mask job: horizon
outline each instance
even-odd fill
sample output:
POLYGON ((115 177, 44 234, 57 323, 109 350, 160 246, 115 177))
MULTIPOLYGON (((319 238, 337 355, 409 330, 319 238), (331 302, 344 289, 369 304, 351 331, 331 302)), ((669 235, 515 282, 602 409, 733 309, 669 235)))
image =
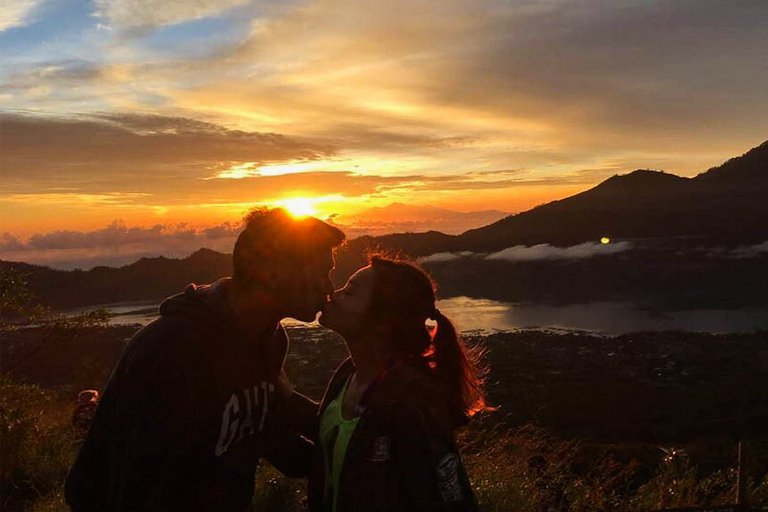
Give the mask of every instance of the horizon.
POLYGON ((761 22, 768 14, 766 2, 746 1, 735 7, 712 1, 668 3, 659 0, 607 5, 596 0, 411 2, 376 7, 355 2, 218 0, 172 5, 154 0, 72 0, 62 3, 39 0, 9 0, 0 14, 0 237, 0 258, 57 265, 114 263, 142 255, 178 256, 202 240, 216 250, 229 250, 244 212, 257 206, 297 208, 338 224, 353 236, 434 230, 455 234, 588 190, 612 176, 650 168, 689 178, 754 148, 768 138, 768 102, 761 92, 768 75, 762 48, 768 47, 768 36, 761 22))
MULTIPOLYGON (((103 228, 81 232, 65 230, 37 234, 25 239, 7 234, 0 234, 0 261, 24 263, 45 266, 60 270, 88 270, 97 266, 120 267, 131 264, 143 258, 156 258, 183 259, 203 249, 207 249, 226 254, 231 254, 234 243, 242 228, 240 222, 225 222, 217 226, 194 226, 184 223, 173 225, 157 225, 149 227, 128 226, 120 219, 103 228)), ((396 233, 419 232, 434 230, 453 235, 494 222, 510 214, 506 212, 491 210, 475 212, 461 212, 408 205, 408 212, 419 214, 409 218, 390 212, 391 207, 402 206, 396 202, 376 209, 378 213, 372 216, 348 217, 349 225, 335 223, 333 218, 323 219, 345 231, 348 241, 363 236, 378 236, 396 233)), ((302 215, 312 213, 294 209, 293 214, 302 215)))

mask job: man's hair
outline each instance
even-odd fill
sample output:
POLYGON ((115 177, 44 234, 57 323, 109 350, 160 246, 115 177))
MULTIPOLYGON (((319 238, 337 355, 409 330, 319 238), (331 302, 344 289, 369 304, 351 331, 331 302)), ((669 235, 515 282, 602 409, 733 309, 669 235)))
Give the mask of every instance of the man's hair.
POLYGON ((238 237, 233 250, 233 281, 238 285, 250 285, 261 281, 261 277, 267 270, 277 266, 290 266, 303 265, 324 252, 332 250, 344 242, 345 236, 341 230, 313 217, 295 218, 281 208, 271 209, 261 208, 250 211, 244 219, 245 228, 238 237))

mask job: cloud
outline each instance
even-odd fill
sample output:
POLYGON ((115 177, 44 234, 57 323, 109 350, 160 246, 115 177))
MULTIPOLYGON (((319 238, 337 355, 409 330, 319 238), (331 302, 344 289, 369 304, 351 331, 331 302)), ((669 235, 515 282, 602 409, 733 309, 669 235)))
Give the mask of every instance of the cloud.
MULTIPOLYGON (((95 7, 104 22, 148 37, 123 37, 115 31, 62 27, 63 39, 46 31, 36 44, 9 52, 10 65, 0 70, 0 101, 16 109, 61 115, 0 114, 4 153, 0 195, 53 193, 65 187, 78 194, 143 193, 126 204, 165 208, 173 205, 254 203, 294 192, 346 195, 350 197, 411 201, 427 191, 430 203, 446 205, 457 199, 473 209, 495 208, 516 211, 553 199, 567 186, 595 184, 604 177, 638 168, 658 168, 692 175, 756 145, 768 128, 768 105, 761 94, 768 79, 763 49, 768 47, 768 32, 763 28, 768 2, 745 0, 737 8, 718 0, 607 2, 600 0, 480 0, 361 2, 354 0, 316 0, 297 2, 99 0, 95 7), (295 178, 266 179, 261 170, 315 163, 295 178), (151 30, 206 17, 217 20, 147 33, 151 30), (205 180, 216 175, 235 177, 235 167, 243 165, 245 179, 205 180)), ((0 213, 18 220, 24 214, 6 209, 0 213)))
POLYGON ((768 254, 768 241, 762 243, 749 246, 740 246, 733 249, 719 248, 708 251, 712 257, 725 257, 741 259, 746 259, 757 258, 768 254))
POLYGON ((460 251, 462 252, 452 253, 447 252, 437 253, 424 257, 418 259, 419 263, 440 263, 452 261, 469 257, 476 254, 469 251, 460 251))
POLYGON ((425 263, 434 263, 452 261, 472 257, 479 257, 486 260, 511 261, 569 260, 583 259, 620 253, 628 251, 633 247, 631 243, 623 241, 621 242, 605 244, 593 242, 588 242, 568 247, 556 247, 549 244, 541 244, 533 246, 514 246, 495 253, 487 254, 478 254, 469 252, 449 253, 437 253, 420 259, 419 261, 425 263))
POLYGON ((68 117, 0 113, 0 131, 3 141, 3 174, 0 179, 0 202, 51 204, 130 204, 159 207, 187 204, 255 203, 279 199, 286 194, 318 196, 339 195, 358 197, 374 194, 390 194, 394 191, 442 191, 503 190, 511 187, 571 183, 589 183, 593 175, 575 173, 568 177, 540 177, 527 170, 506 169, 496 172, 451 170, 427 174, 406 172, 423 164, 417 157, 412 164, 407 160, 342 155, 339 146, 322 139, 240 130, 193 118, 126 113, 105 113, 68 117), (209 179, 217 176, 238 177, 242 179, 209 179))
POLYGON ((10 74, 6 78, 0 85, 0 91, 11 93, 27 93, 34 88, 41 86, 51 88, 78 87, 93 81, 100 77, 105 68, 100 64, 80 59, 63 60, 23 65, 10 74))
POLYGON ((5 232, 0 237, 0 251, 23 251, 26 247, 22 240, 18 237, 10 233, 5 232))
POLYGON ((104 228, 91 231, 64 230, 34 235, 25 240, 6 232, 0 238, 0 258, 11 261, 22 261, 53 266, 59 268, 80 268, 98 265, 121 265, 131 263, 142 257, 158 256, 175 257, 185 257, 204 246, 222 252, 230 252, 242 226, 235 222, 226 222, 215 226, 197 227, 184 224, 160 224, 149 227, 130 227, 121 221, 116 221, 104 228))
MULTIPOLYGON (((758 141, 754 134, 767 130, 768 110, 759 93, 768 76, 760 49, 768 46, 768 35, 758 21, 768 15, 768 3, 748 0, 738 9, 713 0, 648 1, 607 3, 600 0, 550 1, 479 1, 362 3, 352 0, 316 0, 309 2, 260 3, 244 16, 253 25, 247 41, 236 40, 202 58, 178 55, 169 59, 137 41, 109 50, 107 61, 95 64, 47 63, 44 67, 73 67, 74 74, 62 70, 44 79, 52 109, 147 109, 208 119, 247 131, 265 131, 322 142, 339 153, 366 151, 391 157, 420 156, 426 161, 421 171, 532 168, 543 177, 555 179, 581 168, 599 168, 612 164, 625 171, 641 167, 702 170, 758 141), (78 76, 86 88, 73 86, 78 76), (738 38, 729 27, 739 27, 738 38)), ((230 10, 238 1, 171 2, 123 0, 101 1, 96 8, 101 15, 127 26, 157 26, 230 10)), ((28 92, 40 85, 40 69, 30 69, 28 78, 18 78, 28 92)), ((200 34, 192 30, 175 45, 190 46, 200 34)), ((39 108, 40 100, 28 99, 28 108, 39 108)))
POLYGON ((33 14, 39 5, 42 4, 42 0, 4 0, 0 9, 0 32, 16 27, 20 27, 31 23, 33 19, 33 14))
MULTIPOLYGON (((766 107, 759 93, 768 76, 760 49, 768 45, 768 35, 759 21, 768 15, 768 3, 751 0, 738 9, 717 0, 606 2, 600 0, 496 2, 492 1, 414 2, 407 0, 364 5, 356 1, 320 0, 296 5, 255 20, 251 41, 239 46, 228 62, 258 62, 259 71, 245 92, 235 91, 233 101, 245 101, 269 115, 279 107, 292 115, 314 111, 326 133, 345 133, 344 125, 360 120, 373 132, 390 132, 455 135, 473 138, 482 148, 492 139, 508 157, 504 165, 519 163, 518 152, 537 147, 546 151, 612 152, 631 157, 636 167, 644 166, 642 156, 663 152, 672 156, 686 151, 693 158, 713 143, 724 148, 722 123, 715 127, 700 121, 717 118, 749 139, 750 129, 766 128, 766 107), (697 134, 681 142, 678 136, 682 128, 697 134), (336 116, 322 116, 332 106, 336 116)), ((677 159, 690 173, 696 166, 677 159)), ((713 159, 711 147, 706 158, 713 159)))
POLYGON ((105 18, 111 26, 121 29, 145 29, 177 24, 209 17, 217 16, 235 7, 247 4, 251 0, 197 0, 192 2, 186 1, 151 0, 94 0, 95 12, 97 16, 105 18))
POLYGON ((588 242, 568 247, 555 247, 548 244, 541 244, 533 246, 516 246, 488 255, 486 259, 493 260, 516 261, 553 260, 568 260, 588 258, 614 254, 627 251, 632 248, 632 244, 624 241, 615 243, 603 244, 596 242, 588 242))
POLYGON ((65 206, 110 207, 130 205, 141 199, 151 195, 143 193, 122 193, 118 192, 98 194, 92 194, 76 193, 65 191, 57 191, 48 193, 35 193, 11 194, 0 197, 0 202, 12 203, 26 205, 34 207, 40 207, 53 208, 65 206))
POLYGON ((21 177, 30 182, 49 177, 54 174, 71 183, 96 179, 103 180, 122 176, 136 179, 142 175, 155 178, 162 176, 175 178, 182 176, 204 178, 210 174, 209 168, 224 162, 258 161, 263 162, 297 159, 310 160, 333 155, 336 149, 331 146, 298 137, 289 137, 273 133, 247 132, 188 118, 133 114, 105 114, 93 116, 64 117, 0 113, 0 129, 3 140, 3 158, 4 174, 0 182, 21 177), (55 158, 40 158, 41 154, 55 155, 55 158))
POLYGON ((25 241, 6 232, 0 240, 0 250, 5 251, 40 250, 56 250, 110 248, 135 244, 151 245, 157 243, 167 244, 168 240, 199 243, 202 241, 236 237, 242 227, 237 223, 226 222, 220 225, 198 228, 183 224, 167 225, 158 224, 151 227, 129 227, 122 221, 115 221, 105 228, 89 231, 63 230, 33 235, 25 241))

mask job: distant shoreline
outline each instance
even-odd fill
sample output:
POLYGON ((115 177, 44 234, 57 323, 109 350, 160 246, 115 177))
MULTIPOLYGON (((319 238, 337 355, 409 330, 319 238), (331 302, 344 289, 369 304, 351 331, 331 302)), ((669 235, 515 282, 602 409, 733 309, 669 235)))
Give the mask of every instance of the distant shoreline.
MULTIPOLYGON (((768 306, 734 310, 698 309, 675 311, 662 311, 650 309, 628 302, 597 302, 581 304, 556 305, 540 304, 514 304, 491 300, 466 297, 454 297, 440 301, 440 307, 464 334, 490 335, 499 332, 515 332, 523 330, 538 330, 543 332, 582 333, 598 336, 612 336, 645 331, 680 331, 722 334, 768 330, 768 306)), ((157 317, 160 301, 125 301, 65 311, 64 315, 74 315, 98 309, 105 309, 113 316, 109 325, 145 325, 157 317)), ((286 325, 314 328, 314 325, 287 319, 286 325)))

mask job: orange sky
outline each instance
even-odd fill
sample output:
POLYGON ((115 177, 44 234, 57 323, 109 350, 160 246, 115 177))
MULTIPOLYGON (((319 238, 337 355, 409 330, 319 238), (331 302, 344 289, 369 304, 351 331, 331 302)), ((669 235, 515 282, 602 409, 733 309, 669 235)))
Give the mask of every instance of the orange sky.
POLYGON ((162 226, 164 234, 216 228, 226 222, 234 223, 254 204, 274 205, 295 197, 309 198, 320 216, 333 215, 340 222, 366 209, 398 202, 467 212, 481 210, 516 212, 582 191, 615 174, 650 167, 689 177, 741 154, 768 138, 768 102, 765 97, 768 2, 742 1, 737 8, 718 0, 619 2, 592 0, 488 0, 360 2, 356 0, 201 0, 197 2, 166 2, 162 0, 77 0, 63 4, 38 0, 8 0, 0 19, 0 257, 25 257, 25 251, 60 250, 33 237, 64 231, 73 232, 67 250, 87 250, 115 220, 127 229, 162 226))

